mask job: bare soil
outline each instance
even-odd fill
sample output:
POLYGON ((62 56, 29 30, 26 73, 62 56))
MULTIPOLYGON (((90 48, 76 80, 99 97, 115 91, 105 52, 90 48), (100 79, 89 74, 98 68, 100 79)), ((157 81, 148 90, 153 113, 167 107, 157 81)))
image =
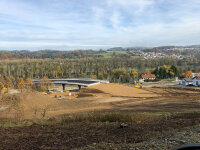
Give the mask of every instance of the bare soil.
POLYGON ((110 83, 112 84, 101 84, 92 86, 87 88, 83 88, 80 92, 76 93, 72 93, 73 96, 69 96, 65 93, 55 93, 51 95, 42 95, 41 93, 33 92, 27 92, 18 94, 3 96, 0 101, 0 106, 10 106, 10 109, 5 110, 1 111, 0 116, 2 118, 16 118, 15 114, 18 114, 17 118, 24 119, 46 118, 58 116, 68 114, 81 113, 97 111, 119 111, 142 112, 175 112, 196 111, 200 111, 200 92, 196 90, 192 89, 191 90, 179 88, 141 88, 143 89, 117 84, 110 83), (19 105, 13 105, 17 107, 11 107, 12 105, 7 101, 14 101, 20 101, 19 105), (55 94, 59 96, 55 98, 55 94), (63 99, 59 99, 59 97, 63 97, 63 99), (5 100, 7 96, 8 100, 5 100), (2 100, 5 102, 3 104, 2 100))
POLYGON ((200 115, 187 115, 188 112, 200 111, 200 94, 199 90, 165 87, 156 88, 148 87, 140 89, 123 85, 115 84, 100 84, 88 88, 84 88, 78 93, 73 93, 72 97, 66 95, 66 93, 58 93, 59 96, 65 97, 65 99, 61 99, 55 98, 55 94, 49 95, 43 95, 37 92, 27 92, 19 94, 9 95, 4 95, 0 101, 0 106, 9 106, 9 109, 3 110, 0 111, 0 119, 10 118, 16 120, 46 118, 54 117, 72 114, 78 114, 82 113, 115 111, 118 112, 148 112, 152 113, 173 112, 183 112, 185 115, 169 119, 145 123, 146 122, 128 123, 128 128, 120 128, 120 122, 116 122, 112 123, 108 122, 80 122, 70 123, 65 121, 48 125, 34 124, 30 126, 14 127, 10 128, 0 127, 0 149, 84 149, 137 149, 168 150, 184 144, 199 143, 200 135, 200 115))
POLYGON ((44 125, 34 124, 30 126, 21 127, 5 128, 0 128, 0 149, 66 149, 131 149, 150 149, 154 150, 161 149, 165 150, 173 148, 191 142, 198 142, 198 138, 199 126, 193 127, 189 127, 196 125, 200 123, 199 115, 197 118, 179 118, 168 120, 163 120, 151 123, 134 123, 130 124, 125 128, 120 128, 120 123, 91 123, 87 122, 75 123, 67 123, 63 122, 58 124, 48 125, 44 125), (192 139, 190 136, 195 134, 196 138, 192 139), (179 137, 181 132, 182 133, 186 134, 179 137), (184 135, 185 139, 181 139, 184 135))
POLYGON ((89 87, 89 89, 93 89, 103 91, 105 93, 111 94, 112 96, 129 97, 156 97, 157 95, 152 92, 147 91, 142 89, 132 87, 119 84, 113 83, 109 83, 111 84, 100 84, 89 87))

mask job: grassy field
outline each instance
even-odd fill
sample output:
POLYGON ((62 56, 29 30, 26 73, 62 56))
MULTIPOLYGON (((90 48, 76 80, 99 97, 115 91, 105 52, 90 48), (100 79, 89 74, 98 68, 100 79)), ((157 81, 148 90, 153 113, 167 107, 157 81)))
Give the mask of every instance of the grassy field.
POLYGON ((116 51, 108 51, 95 54, 98 55, 102 56, 106 58, 108 58, 112 56, 113 56, 114 52, 116 55, 123 54, 128 54, 127 51, 123 51, 120 50, 116 51))

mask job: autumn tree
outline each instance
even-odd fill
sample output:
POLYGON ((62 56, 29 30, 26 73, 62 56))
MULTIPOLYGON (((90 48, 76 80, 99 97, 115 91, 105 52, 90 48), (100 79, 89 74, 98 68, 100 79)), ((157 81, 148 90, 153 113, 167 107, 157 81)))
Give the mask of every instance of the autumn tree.
POLYGON ((6 84, 5 85, 7 89, 13 86, 12 80, 8 77, 6 77, 6 84))
POLYGON ((3 75, 0 75, 0 81, 4 86, 6 83, 6 82, 3 75))
POLYGON ((97 79, 97 76, 95 75, 90 75, 90 78, 95 79, 97 79))
POLYGON ((50 88, 53 84, 51 80, 49 80, 47 76, 46 76, 42 78, 39 83, 40 90, 44 90, 43 91, 50 88))
POLYGON ((103 73, 98 73, 98 79, 103 80, 104 78, 103 73))
POLYGON ((184 78, 192 78, 193 77, 192 72, 193 71, 186 71, 184 75, 184 78))
POLYGON ((163 66, 158 67, 152 70, 153 74, 155 74, 157 78, 163 79, 170 78, 174 78, 174 77, 179 75, 179 73, 178 69, 174 66, 173 65, 171 66, 167 65, 163 65, 163 66))
POLYGON ((138 72, 136 70, 132 69, 129 71, 130 76, 132 79, 136 79, 138 75, 138 72))
POLYGON ((115 80, 119 81, 119 82, 123 80, 124 75, 125 77, 126 71, 124 68, 117 68, 119 69, 114 69, 112 72, 112 73, 114 80, 115 82, 115 80))
POLYGON ((146 74, 150 75, 151 74, 151 70, 146 70, 145 73, 146 74))
POLYGON ((0 82, 0 93, 4 88, 4 87, 3 83, 0 82))
POLYGON ((17 81, 16 85, 17 89, 22 89, 26 86, 25 85, 23 78, 19 78, 17 81))
POLYGON ((28 89, 32 89, 34 85, 31 78, 27 78, 25 81, 25 87, 28 89))
POLYGON ((57 72, 58 76, 61 76, 62 75, 62 71, 61 66, 57 66, 57 72))
POLYGON ((171 72, 173 72, 174 76, 179 76, 180 74, 180 73, 176 66, 172 65, 170 68, 171 72))

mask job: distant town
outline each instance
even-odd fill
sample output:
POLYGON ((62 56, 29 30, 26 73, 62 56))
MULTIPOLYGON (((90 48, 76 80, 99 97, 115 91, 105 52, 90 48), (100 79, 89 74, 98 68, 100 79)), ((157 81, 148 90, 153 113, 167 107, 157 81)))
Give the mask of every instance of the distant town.
POLYGON ((200 45, 193 45, 191 46, 165 46, 146 48, 148 47, 130 47, 126 48, 120 47, 116 47, 108 49, 101 49, 97 50, 87 49, 89 50, 76 49, 72 51, 62 50, 50 50, 52 49, 34 51, 28 50, 16 50, 10 51, 4 50, 0 51, 0 59, 28 59, 26 58, 34 59, 43 58, 41 59, 48 58, 67 58, 71 59, 82 58, 97 58, 101 57, 108 58, 114 57, 129 58, 138 58, 138 57, 146 59, 150 59, 165 58, 165 57, 177 59, 189 58, 193 58, 199 56, 200 54, 200 45))

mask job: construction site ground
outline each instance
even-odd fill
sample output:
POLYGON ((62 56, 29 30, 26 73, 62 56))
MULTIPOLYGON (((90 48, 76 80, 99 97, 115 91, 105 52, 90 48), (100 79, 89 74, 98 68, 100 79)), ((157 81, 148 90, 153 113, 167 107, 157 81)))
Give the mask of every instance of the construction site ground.
POLYGON ((168 150, 186 144, 200 143, 200 115, 199 111, 200 105, 200 90, 196 89, 173 87, 151 87, 135 88, 130 86, 111 83, 109 84, 101 84, 81 89, 79 92, 72 92, 72 97, 67 93, 55 93, 47 95, 34 91, 23 91, 17 94, 7 94, 1 95, 0 100, 0 127, 0 149, 78 149, 83 150, 90 149, 94 150, 99 149, 125 149, 144 150, 148 149, 155 150, 168 150), (70 115, 83 114, 91 114, 92 112, 107 113, 111 112, 134 113, 141 114, 141 117, 135 118, 143 121, 129 122, 127 128, 121 128, 121 122, 111 122, 107 121, 103 122, 90 122, 89 120, 77 122, 62 120, 57 123, 57 118, 62 118, 67 115, 70 120, 70 115), (153 119, 144 113, 149 113, 155 115, 164 113, 161 120, 145 121, 153 119), (168 113, 175 113, 177 112, 184 113, 180 115, 168 118, 168 113), (50 123, 46 124, 33 122, 38 119, 45 122, 45 118, 50 123), (6 121, 13 120, 15 124, 6 121), (26 125, 23 125, 24 121, 26 125))
POLYGON ((78 92, 72 92, 70 97, 68 93, 55 93, 47 95, 44 95, 41 93, 33 91, 25 91, 21 93, 17 94, 6 94, 1 96, 0 105, 2 107, 7 107, 9 109, 1 110, 0 117, 3 118, 10 118, 14 119, 17 118, 26 119, 45 118, 54 117, 67 114, 82 113, 97 111, 119 111, 142 112, 175 112, 194 111, 198 111, 200 107, 200 91, 192 89, 190 90, 186 89, 172 88, 168 87, 158 88, 145 87, 141 88, 136 88, 129 86, 113 83, 108 84, 100 84, 84 88, 83 88, 78 92))

